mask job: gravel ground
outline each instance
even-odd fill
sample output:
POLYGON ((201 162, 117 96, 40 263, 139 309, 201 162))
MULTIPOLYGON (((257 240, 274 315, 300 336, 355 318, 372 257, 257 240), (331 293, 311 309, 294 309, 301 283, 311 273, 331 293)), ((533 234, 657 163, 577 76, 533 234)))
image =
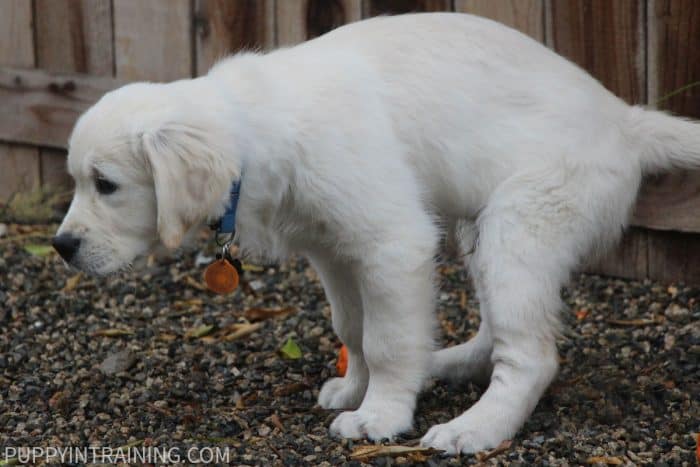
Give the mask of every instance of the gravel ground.
MULTIPOLYGON (((55 254, 28 253, 27 244, 45 245, 54 227, 10 225, 0 241, 0 463, 6 446, 155 446, 171 448, 229 446, 230 464, 266 465, 413 464, 438 465, 539 465, 618 464, 695 465, 696 434, 700 429, 700 288, 581 275, 564 291, 566 332, 559 343, 562 371, 511 445, 494 454, 448 458, 426 452, 352 460, 351 455, 360 443, 331 439, 326 430, 336 413, 314 405, 322 382, 335 374, 334 361, 339 344, 331 329, 329 308, 315 273, 301 260, 246 271, 241 288, 230 297, 217 297, 202 289, 202 266, 195 264, 195 252, 148 264, 143 269, 104 279, 77 276, 65 268, 55 254), (301 348, 301 359, 284 358, 279 350, 290 337, 301 348), (269 319, 270 310, 281 312, 269 319)), ((464 268, 447 259, 440 266, 441 284, 438 307, 445 345, 463 341, 478 329, 478 306, 468 288, 464 268)), ((469 384, 458 388, 437 382, 420 397, 414 430, 394 442, 411 446, 433 424, 448 421, 479 399, 479 389, 469 384)))

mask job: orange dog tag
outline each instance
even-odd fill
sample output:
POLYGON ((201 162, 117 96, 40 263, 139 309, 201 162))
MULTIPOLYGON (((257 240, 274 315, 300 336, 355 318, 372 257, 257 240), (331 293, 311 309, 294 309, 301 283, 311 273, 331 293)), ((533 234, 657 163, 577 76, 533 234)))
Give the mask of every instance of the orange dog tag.
POLYGON ((341 377, 344 377, 347 371, 348 361, 348 351, 347 346, 343 345, 340 350, 336 365, 337 374, 341 377))
POLYGON ((236 269, 229 261, 224 258, 215 261, 208 266, 204 273, 204 280, 210 290, 218 294, 227 294, 232 292, 237 288, 239 281, 239 275, 236 269))

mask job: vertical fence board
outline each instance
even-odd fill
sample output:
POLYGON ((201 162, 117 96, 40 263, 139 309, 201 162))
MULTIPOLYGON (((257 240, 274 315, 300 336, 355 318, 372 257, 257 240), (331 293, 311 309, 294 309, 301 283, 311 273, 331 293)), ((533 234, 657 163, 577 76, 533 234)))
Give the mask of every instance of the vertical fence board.
MULTIPOLYGON (((632 103, 642 103, 646 101, 646 91, 645 6, 643 0, 546 0, 545 6, 546 37, 549 46, 559 53, 575 62, 588 71, 614 93, 632 103)), ((645 232, 632 230, 626 235, 617 249, 605 256, 592 270, 606 274, 628 277, 644 277, 648 275, 648 242, 645 232)))
POLYGON ((101 75, 111 75, 113 71, 113 48, 111 4, 109 0, 36 0, 37 50, 37 66, 50 71, 87 73, 101 75))
POLYGON ((0 64, 21 67, 33 67, 35 62, 34 53, 34 48, 32 12, 32 5, 31 0, 3 0, 2 7, 2 13, 0 16, 0 64))
POLYGON ((656 280, 672 282, 682 281, 689 284, 700 284, 700 269, 698 259, 700 255, 700 237, 696 234, 688 234, 676 232, 666 232, 649 230, 648 234, 649 238, 649 277, 656 280))
POLYGON ((544 42, 543 4, 543 0, 455 0, 455 10, 459 12, 472 13, 492 19, 519 30, 528 35, 541 42, 544 42))
MULTIPOLYGON (((700 81, 700 3, 694 0, 651 0, 649 4, 649 52, 649 104, 654 105, 662 97, 685 86, 700 81)), ((700 224, 700 172, 694 171, 663 175, 655 177, 644 184, 635 216, 635 223, 665 229, 697 231, 700 224)), ((684 280, 688 282, 700 283, 700 240, 695 236, 672 232, 652 232, 650 233, 649 254, 649 275, 653 278, 663 280, 684 280)), ((685 116, 700 118, 700 86, 694 86, 658 103, 658 107, 685 116)))
POLYGON ((365 16, 370 17, 385 14, 397 14, 415 12, 440 11, 452 11, 452 0, 364 0, 363 9, 365 16))
POLYGON ((618 246, 610 252, 599 258, 597 262, 588 266, 586 270, 593 273, 616 277, 633 278, 643 278, 648 276, 648 231, 644 229, 631 228, 625 233, 618 246))
MULTIPOLYGON (((37 66, 52 72, 69 72, 88 73, 94 75, 113 75, 114 61, 111 0, 35 0, 36 16, 37 66)), ((41 179, 42 185, 60 189, 69 187, 71 183, 66 167, 66 151, 47 148, 40 148, 41 179)))
POLYGON ((641 189, 631 224, 659 230, 671 230, 683 232, 700 232, 700 171, 677 171, 671 173, 659 174, 647 177, 641 189))
MULTIPOLYGON (((649 10, 649 61, 650 65, 649 88, 650 103, 653 104, 660 98, 687 85, 700 82, 700 3, 695 0, 651 0, 649 10)), ((657 106, 669 110, 681 115, 700 118, 700 86, 695 86, 666 99, 657 106)))
POLYGON ((40 167, 37 148, 22 146, 11 144, 0 144, 0 200, 7 200, 16 192, 30 191, 40 186, 40 167))
POLYGON ((134 80, 169 81, 192 76, 193 69, 191 4, 189 0, 113 0, 116 73, 118 77, 134 80))
POLYGON ((53 189, 62 190, 67 190, 71 188, 73 183, 71 178, 67 171, 66 162, 66 151, 52 148, 41 148, 41 165, 40 169, 42 186, 48 187, 53 189))
MULTIPOLYGON (((23 67, 31 67, 35 66, 34 43, 34 37, 31 0, 3 0, 2 9, 0 16, 0 65, 23 67)), ((34 189, 40 185, 40 166, 38 149, 6 143, 0 143, 0 200, 7 200, 14 192, 34 189)))
POLYGON ((644 2, 640 0, 548 0, 546 24, 548 42, 557 52, 574 61, 588 71, 614 93, 631 103, 646 103, 646 61, 644 17, 645 13, 644 2))
POLYGON ((362 16, 362 9, 361 0, 289 0, 285 1, 277 1, 275 9, 276 19, 277 45, 292 45, 316 37, 344 24, 359 20, 362 16))
POLYGON ((197 75, 205 74, 216 61, 230 54, 243 50, 254 50, 270 48, 274 42, 274 4, 272 0, 241 0, 237 1, 223 0, 197 0, 195 14, 195 25, 197 64, 197 75))

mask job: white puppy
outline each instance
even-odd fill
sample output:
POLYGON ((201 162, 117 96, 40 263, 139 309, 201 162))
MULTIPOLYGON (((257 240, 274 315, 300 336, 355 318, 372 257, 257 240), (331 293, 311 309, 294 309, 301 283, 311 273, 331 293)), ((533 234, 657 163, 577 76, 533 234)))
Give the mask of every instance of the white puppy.
MULTIPOLYGON (((188 229, 218 218, 225 211, 230 185, 241 177, 242 191, 238 210, 237 237, 244 250, 276 259, 293 252, 307 256, 319 273, 332 307, 333 328, 349 349, 348 376, 327 381, 318 396, 322 407, 357 409, 339 414, 329 429, 343 437, 387 438, 410 429, 416 398, 426 378, 432 375, 491 380, 479 402, 453 421, 430 428, 422 443, 454 453, 486 449, 516 434, 557 372, 556 337, 559 323, 560 289, 581 258, 615 242, 624 227, 645 171, 700 165, 700 125, 625 104, 583 71, 526 36, 489 20, 462 14, 419 14, 377 18, 348 25, 302 45, 265 54, 242 54, 220 62, 205 77, 166 84, 136 83, 107 94, 78 121, 70 141, 69 169, 76 182, 75 198, 54 242, 71 265, 100 275, 118 271, 159 243, 176 249, 188 229), (473 223, 479 233, 469 265, 480 299, 482 322, 477 337, 465 344, 434 353, 434 257, 439 236, 438 219, 473 223)), ((464 237, 473 239, 472 229, 466 228, 464 237)))

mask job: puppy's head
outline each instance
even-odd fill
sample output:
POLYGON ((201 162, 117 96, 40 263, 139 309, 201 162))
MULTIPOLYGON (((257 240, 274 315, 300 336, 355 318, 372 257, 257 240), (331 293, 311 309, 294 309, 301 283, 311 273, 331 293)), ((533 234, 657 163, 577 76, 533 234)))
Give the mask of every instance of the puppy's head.
POLYGON ((187 230, 221 213, 225 206, 230 184, 240 175, 239 165, 233 155, 223 154, 230 141, 215 115, 216 109, 207 106, 205 89, 200 89, 194 81, 166 84, 140 83, 129 85, 107 94, 78 120, 70 139, 67 169, 75 181, 75 194, 69 209, 53 241, 54 246, 68 264, 86 272, 101 275, 112 273, 129 266, 136 257, 146 254, 160 243, 172 250, 179 246, 187 230), (189 94, 200 95, 194 99, 189 94))

